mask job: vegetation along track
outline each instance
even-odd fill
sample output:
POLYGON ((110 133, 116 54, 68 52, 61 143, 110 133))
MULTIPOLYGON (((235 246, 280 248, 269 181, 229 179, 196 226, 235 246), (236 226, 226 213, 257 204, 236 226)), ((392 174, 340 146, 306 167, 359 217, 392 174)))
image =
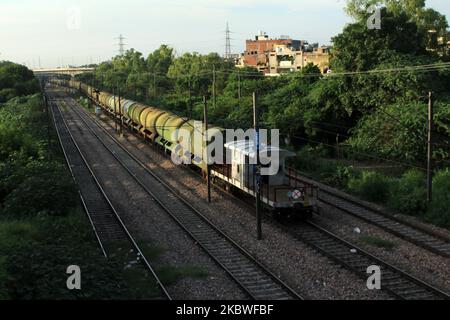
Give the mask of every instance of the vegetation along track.
POLYGON ((126 227, 104 191, 94 172, 89 165, 69 129, 59 109, 56 104, 60 101, 54 94, 51 94, 49 103, 59 140, 68 166, 73 178, 78 185, 80 198, 86 213, 94 231, 95 235, 103 253, 106 257, 116 249, 115 245, 119 244, 124 249, 133 250, 146 269, 154 278, 161 292, 161 297, 165 299, 171 300, 170 295, 160 280, 149 262, 146 258, 135 240, 126 227), (125 243, 129 243, 129 248, 124 248, 123 247, 125 243))
POLYGON ((320 184, 310 179, 306 179, 300 176, 295 174, 292 178, 319 185, 319 201, 336 208, 344 212, 376 226, 407 241, 412 243, 436 254, 446 257, 450 257, 450 239, 444 236, 399 219, 389 214, 365 204, 360 201, 351 198, 345 195, 340 194, 329 187, 320 184))
POLYGON ((221 231, 217 227, 162 180, 126 149, 102 127, 83 111, 79 107, 74 100, 69 99, 67 112, 74 118, 80 119, 83 123, 102 145, 130 175, 159 205, 164 210, 209 254, 252 299, 260 300, 293 299, 303 299, 300 295, 290 288, 275 275, 235 242, 221 231))

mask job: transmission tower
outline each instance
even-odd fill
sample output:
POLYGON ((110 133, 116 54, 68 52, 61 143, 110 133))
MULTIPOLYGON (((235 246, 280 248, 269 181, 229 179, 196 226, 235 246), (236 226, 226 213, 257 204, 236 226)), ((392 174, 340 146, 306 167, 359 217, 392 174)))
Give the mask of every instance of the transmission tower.
POLYGON ((124 55, 125 51, 125 46, 126 44, 124 42, 125 38, 124 38, 121 33, 121 35, 115 40, 119 40, 118 46, 119 48, 119 53, 120 55, 124 55))
POLYGON ((225 50, 225 54, 224 58, 228 60, 229 59, 231 59, 231 42, 230 31, 228 22, 227 21, 226 28, 226 39, 225 50))

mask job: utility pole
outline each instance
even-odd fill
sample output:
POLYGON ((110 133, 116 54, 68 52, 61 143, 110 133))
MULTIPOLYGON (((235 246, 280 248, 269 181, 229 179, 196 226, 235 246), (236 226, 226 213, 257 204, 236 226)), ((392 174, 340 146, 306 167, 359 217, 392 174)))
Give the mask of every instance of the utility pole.
POLYGON ((192 102, 191 81, 191 77, 189 74, 188 81, 188 91, 189 89, 188 96, 188 105, 189 113, 189 117, 192 118, 192 102))
MULTIPOLYGON (((115 114, 114 119, 115 124, 115 128, 116 134, 119 130, 118 129, 118 120, 116 114, 115 114)), ((117 93, 118 89, 116 84, 116 88, 113 90, 113 94, 115 98, 117 95, 117 93)), ((114 105, 114 108, 116 108, 116 102, 114 105)), ((114 109, 114 114, 115 112, 115 111, 114 109)))
POLYGON ((210 170, 209 159, 208 155, 209 155, 207 147, 208 145, 208 116, 207 103, 207 99, 205 95, 203 100, 204 104, 204 138, 203 136, 204 143, 204 147, 203 149, 205 154, 204 159, 206 158, 206 165, 207 179, 208 199, 208 203, 211 203, 211 181, 210 170))
POLYGON ((262 241, 262 227, 261 204, 261 172, 259 152, 260 152, 260 147, 259 124, 259 117, 257 107, 257 101, 256 92, 253 92, 253 105, 254 121, 255 139, 254 144, 256 165, 254 167, 254 175, 256 175, 256 184, 255 188, 256 196, 256 208, 257 230, 257 239, 262 241))
POLYGON ((427 201, 430 203, 432 200, 432 188, 433 170, 432 155, 433 151, 432 147, 433 139, 432 141, 433 121, 433 99, 432 92, 429 92, 428 115, 428 141, 427 164, 427 201))
POLYGON ((156 73, 154 73, 153 76, 153 82, 154 96, 155 100, 157 98, 157 94, 156 81, 156 73))
POLYGON ((216 107, 216 69, 214 64, 213 67, 213 86, 212 90, 213 96, 213 104, 215 110, 216 107))
POLYGON ((341 158, 339 144, 340 135, 338 133, 336 136, 336 142, 337 158, 337 162, 338 166, 340 162, 340 156, 341 158))
MULTIPOLYGON (((116 105, 117 107, 116 99, 117 97, 116 88, 113 87, 112 92, 114 99, 114 112, 116 112, 116 105)), ((117 121, 117 117, 114 117, 115 121, 117 121)))
POLYGON ((241 79, 240 70, 238 70, 238 101, 240 107, 241 104, 241 79))

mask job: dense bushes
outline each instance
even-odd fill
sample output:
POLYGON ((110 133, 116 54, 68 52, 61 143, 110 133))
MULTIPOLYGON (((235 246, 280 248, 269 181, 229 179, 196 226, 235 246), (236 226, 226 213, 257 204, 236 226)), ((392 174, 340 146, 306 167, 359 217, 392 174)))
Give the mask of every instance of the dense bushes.
POLYGON ((389 177, 379 172, 373 171, 361 171, 350 166, 346 166, 332 160, 324 159, 320 151, 310 147, 305 147, 297 155, 297 160, 293 165, 301 171, 310 175, 326 184, 349 192, 365 200, 381 204, 391 210, 392 212, 416 216, 440 226, 450 228, 450 170, 442 170, 437 172, 433 180, 433 200, 431 204, 427 204, 426 173, 417 169, 411 169, 399 177, 389 177))
MULTIPOLYGON (((76 193, 73 182, 63 166, 55 163, 37 163, 35 169, 28 165, 24 168, 24 172, 20 173, 22 181, 5 197, 2 210, 5 215, 18 217, 22 216, 39 214, 58 215, 66 215, 77 204, 76 193)), ((17 178, 21 179, 16 175, 17 178)))
POLYGON ((426 194, 426 177, 423 171, 412 170, 406 172, 400 179, 392 181, 391 194, 389 202, 389 206, 397 212, 410 215, 423 216, 427 209, 426 194))
POLYGON ((433 198, 431 204, 427 204, 426 176, 424 172, 414 169, 404 173, 400 178, 389 178, 379 173, 373 172, 364 172, 358 177, 350 179, 348 186, 348 190, 366 200, 376 202, 382 204, 391 209, 392 212, 416 216, 442 227, 450 228, 450 170, 446 170, 437 172, 433 179, 433 198))
POLYGON ((59 160, 51 160, 52 150, 49 149, 47 133, 47 121, 41 99, 39 95, 15 98, 4 104, 0 110, 0 214, 12 217, 17 217, 44 213, 54 215, 61 215, 66 214, 76 205, 76 192, 70 176, 59 160))
MULTIPOLYGON (((147 284, 138 283, 134 286, 130 286, 128 271, 124 271, 119 259, 105 260, 93 238, 91 229, 81 212, 63 217, 48 217, 44 216, 18 221, 0 221, 0 250, 2 254, 0 258, 0 299, 138 299, 151 298, 158 295, 159 291, 152 281, 147 281, 147 284), (67 277, 66 270, 69 265, 79 265, 82 271, 82 291, 67 291, 66 283, 67 277), (143 285, 148 290, 142 290, 143 285)), ((140 279, 146 279, 140 275, 140 279)))
POLYGON ((433 181, 433 200, 431 204, 429 212, 426 216, 428 220, 440 225, 450 228, 450 170, 447 169, 436 174, 433 181))
POLYGON ((35 144, 32 140, 32 138, 30 134, 26 132, 22 132, 16 128, 0 126, 0 161, 4 161, 8 159, 12 154, 18 154, 22 157, 26 158, 31 157, 35 157, 39 154, 35 144))
POLYGON ((348 189, 353 193, 358 195, 367 200, 377 202, 384 202, 387 200, 390 193, 390 182, 388 178, 379 173, 371 171, 363 171, 361 175, 357 177, 351 178, 348 183, 348 189))

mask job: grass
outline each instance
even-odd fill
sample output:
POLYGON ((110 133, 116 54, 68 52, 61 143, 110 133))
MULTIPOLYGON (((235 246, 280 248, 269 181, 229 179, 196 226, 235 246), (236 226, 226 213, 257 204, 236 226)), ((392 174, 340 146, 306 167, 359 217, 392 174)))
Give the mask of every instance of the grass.
MULTIPOLYGON (((163 285, 168 286, 174 285, 182 279, 186 278, 205 279, 208 275, 206 269, 196 266, 184 266, 180 267, 168 266, 162 266, 155 270, 163 285)), ((133 267, 125 269, 125 277, 128 283, 136 287, 135 293, 139 296, 146 297, 153 293, 155 297, 158 296, 159 290, 152 276, 147 273, 142 273, 142 268, 136 268, 135 265, 133 267), (142 282, 143 277, 149 281, 142 282)), ((143 254, 153 266, 168 249, 162 246, 149 243, 145 240, 139 240, 138 242, 143 254)), ((129 248, 129 244, 118 242, 114 244, 115 253, 110 255, 110 258, 120 261, 130 261, 135 260, 135 254, 120 248, 129 248)))
POLYGON ((95 106, 89 102, 90 101, 86 98, 80 97, 78 101, 82 106, 82 107, 86 109, 92 113, 95 113, 95 106))
POLYGON ((389 250, 392 250, 396 245, 394 242, 382 239, 377 237, 371 236, 363 236, 362 238, 361 236, 361 241, 367 244, 381 248, 389 250))
MULTIPOLYGON (((125 250, 118 250, 114 256, 106 260, 99 249, 90 227, 83 213, 75 211, 64 217, 51 217, 41 216, 33 219, 29 218, 24 221, 15 221, 0 219, 0 288, 0 299, 126 299, 152 299, 160 297, 160 291, 151 274, 140 264, 126 267, 129 262, 136 259, 135 254, 125 250), (68 291, 64 284, 67 278, 65 271, 68 265, 79 265, 82 272, 82 290, 78 292, 68 291)), ((123 243, 117 243, 117 248, 125 247, 123 243)))
POLYGON ((207 271, 204 268, 196 266, 186 266, 182 267, 164 266, 165 267, 157 268, 156 272, 164 285, 170 286, 176 284, 180 280, 185 278, 205 279, 208 275, 207 271))
MULTIPOLYGON (((168 286, 176 284, 180 280, 184 278, 188 278, 203 279, 208 276, 206 269, 198 266, 188 266, 178 267, 168 266, 164 266, 155 270, 160 279, 163 284, 168 286)), ((152 263, 158 261, 163 253, 167 251, 167 248, 158 245, 146 243, 141 245, 141 249, 146 258, 152 263)), ((141 243, 144 241, 138 241, 141 243)))
MULTIPOLYGON (((143 245, 141 245, 141 249, 146 258, 152 261, 157 261, 160 257, 167 249, 161 246, 156 245, 147 243, 143 245)), ((138 241, 141 243, 144 241, 138 241)))
POLYGON ((135 299, 154 299, 160 297, 161 293, 159 288, 152 275, 147 272, 144 268, 133 267, 128 269, 124 270, 123 274, 126 282, 129 287, 133 288, 133 295, 135 299))

